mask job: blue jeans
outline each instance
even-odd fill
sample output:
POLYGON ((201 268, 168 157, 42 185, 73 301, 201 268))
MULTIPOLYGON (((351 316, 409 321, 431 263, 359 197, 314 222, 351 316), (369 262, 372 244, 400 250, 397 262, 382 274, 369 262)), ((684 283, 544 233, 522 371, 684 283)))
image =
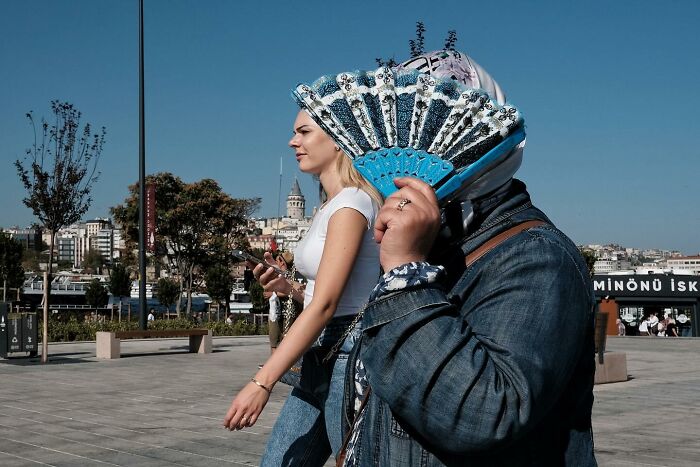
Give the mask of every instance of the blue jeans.
POLYGON ((359 324, 346 338, 335 359, 329 381, 316 380, 316 378, 327 378, 315 358, 309 358, 313 352, 322 358, 339 339, 349 326, 353 317, 333 318, 303 359, 302 379, 308 380, 301 386, 308 389, 293 388, 280 413, 269 437, 261 462, 262 467, 295 466, 322 466, 331 454, 336 455, 340 449, 342 443, 341 424, 345 371, 349 353, 360 334, 359 324))

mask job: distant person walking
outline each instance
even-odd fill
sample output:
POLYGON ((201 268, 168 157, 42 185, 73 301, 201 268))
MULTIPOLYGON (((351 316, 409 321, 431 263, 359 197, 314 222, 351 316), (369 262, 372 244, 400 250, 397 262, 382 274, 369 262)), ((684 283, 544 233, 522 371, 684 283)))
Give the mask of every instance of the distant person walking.
MULTIPOLYGON (((269 319, 268 323, 270 347, 272 353, 277 348, 285 334, 285 330, 288 330, 294 317, 292 316, 285 316, 285 312, 288 308, 293 307, 295 317, 299 310, 296 302, 289 303, 290 299, 289 295, 281 292, 265 292, 264 295, 269 301, 269 319)), ((293 254, 290 252, 284 252, 276 255, 274 258, 279 268, 285 271, 289 270, 293 264, 293 254)))
POLYGON ((269 338, 271 353, 274 353, 282 338, 282 332, 280 322, 282 320, 281 313, 281 301, 277 294, 274 292, 265 291, 263 295, 268 299, 269 305, 269 313, 268 324, 269 338))
POLYGON ((616 321, 618 332, 618 336, 625 336, 626 334, 626 329, 624 324, 621 319, 617 319, 616 321))
POLYGON ((665 313, 665 329, 666 327, 665 336, 668 337, 679 337, 677 324, 674 318, 672 317, 670 312, 665 313))
POLYGON ((648 325, 648 329, 649 335, 652 335, 657 336, 659 333, 659 319, 656 312, 652 312, 649 317, 648 325))
POLYGON ((155 320, 154 310, 151 308, 147 317, 147 321, 151 322, 155 320))
POLYGON ((649 328, 649 318, 645 317, 641 322, 639 326, 639 332, 640 336, 648 336, 650 335, 649 328))

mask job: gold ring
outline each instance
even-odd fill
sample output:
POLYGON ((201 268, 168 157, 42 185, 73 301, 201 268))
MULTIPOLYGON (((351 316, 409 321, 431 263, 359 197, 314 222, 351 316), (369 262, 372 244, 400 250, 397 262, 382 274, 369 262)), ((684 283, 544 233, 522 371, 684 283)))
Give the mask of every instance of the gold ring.
POLYGON ((407 204, 411 203, 411 200, 404 198, 402 199, 401 199, 396 208, 398 211, 402 211, 407 204))

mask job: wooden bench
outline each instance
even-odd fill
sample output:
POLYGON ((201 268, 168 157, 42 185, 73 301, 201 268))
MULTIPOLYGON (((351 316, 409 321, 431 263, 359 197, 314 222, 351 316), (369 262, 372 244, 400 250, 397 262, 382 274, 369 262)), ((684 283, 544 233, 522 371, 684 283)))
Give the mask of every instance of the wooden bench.
POLYGON ((212 331, 208 329, 181 329, 177 330, 141 330, 110 332, 96 332, 96 355, 98 359, 116 359, 120 358, 120 345, 121 339, 169 338, 184 337, 189 337, 189 351, 192 353, 212 353, 212 331))

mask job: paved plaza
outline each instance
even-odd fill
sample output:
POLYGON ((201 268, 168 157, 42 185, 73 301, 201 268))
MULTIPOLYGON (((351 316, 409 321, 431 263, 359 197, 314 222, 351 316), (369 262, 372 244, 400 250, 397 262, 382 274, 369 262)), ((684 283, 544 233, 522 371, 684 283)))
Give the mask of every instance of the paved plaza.
MULTIPOLYGON (((122 343, 122 358, 118 360, 95 360, 95 343, 50 344, 51 363, 43 366, 35 359, 16 359, 0 361, 0 466, 192 466, 257 465, 267 437, 288 391, 286 386, 278 383, 267 406, 255 427, 238 432, 228 432, 221 427, 221 421, 234 393, 247 382, 269 351, 266 337, 214 338, 214 352, 206 355, 188 354, 186 339, 127 341, 122 343)), ((700 339, 609 338, 608 350, 627 352, 629 381, 599 386, 595 388, 594 425, 598 460, 601 466, 700 466, 700 339)))

